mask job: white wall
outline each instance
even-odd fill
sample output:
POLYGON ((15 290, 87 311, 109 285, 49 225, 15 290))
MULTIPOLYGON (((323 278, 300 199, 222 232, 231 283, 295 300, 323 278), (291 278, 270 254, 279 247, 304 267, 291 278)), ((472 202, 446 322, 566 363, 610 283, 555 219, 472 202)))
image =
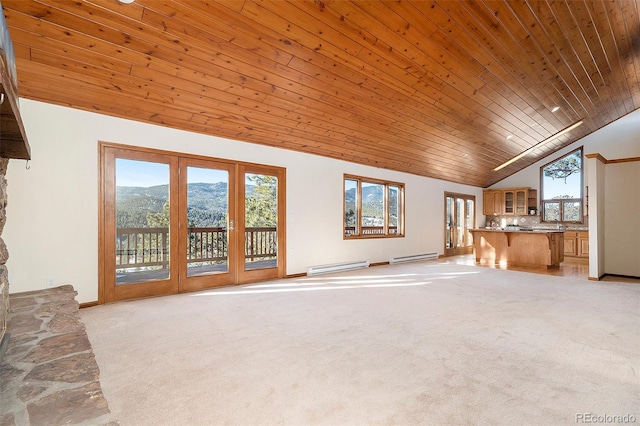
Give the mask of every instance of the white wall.
POLYGON ((604 215, 604 227, 605 231, 604 248, 604 273, 640 277, 640 222, 637 217, 640 209, 640 161, 620 163, 609 163, 604 166, 604 198, 605 202, 604 215))
POLYGON ((597 280, 605 275, 605 261, 606 257, 605 248, 605 166, 600 156, 592 156, 587 159, 587 164, 591 171, 588 178, 588 186, 591 188, 589 202, 590 205, 589 210, 589 271, 588 275, 589 279, 597 280))
MULTIPOLYGON (((32 150, 32 160, 27 171, 24 161, 11 160, 7 173, 8 193, 7 223, 3 236, 11 252, 8 265, 11 293, 44 288, 47 278, 55 278, 57 285, 72 284, 78 292, 77 300, 82 303, 97 300, 98 206, 98 140, 285 167, 287 171, 287 274, 302 273, 309 266, 343 261, 367 259, 373 262, 387 261, 390 257, 428 252, 443 253, 444 191, 475 195, 479 206, 482 199, 481 188, 458 184, 285 150, 181 131, 22 99, 20 103, 21 113, 32 150), (345 173, 404 182, 406 186, 406 238, 344 241, 342 237, 342 180, 345 173)), ((478 207, 478 220, 482 217, 478 207)))

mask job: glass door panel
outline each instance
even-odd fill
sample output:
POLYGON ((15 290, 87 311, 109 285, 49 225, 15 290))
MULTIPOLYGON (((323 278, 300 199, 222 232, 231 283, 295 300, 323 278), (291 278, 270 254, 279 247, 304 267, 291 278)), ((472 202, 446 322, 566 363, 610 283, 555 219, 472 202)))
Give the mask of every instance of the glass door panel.
POLYGON ((504 194, 504 214, 513 214, 514 212, 514 192, 512 191, 505 191, 504 194))
POLYGON ((455 207, 454 204, 454 199, 451 197, 446 197, 445 212, 445 249, 452 249, 454 246, 454 226, 453 228, 454 220, 454 215, 453 217, 455 207))
POLYGON ((187 222, 187 277, 198 276, 209 274, 229 272, 228 255, 228 226, 229 216, 228 211, 229 201, 229 172, 225 170, 219 170, 195 167, 187 167, 187 202, 186 206, 187 222))
POLYGON ((519 190, 515 192, 515 214, 519 215, 523 215, 527 214, 527 195, 525 190, 519 190))
POLYGON ((115 219, 116 223, 115 246, 115 260, 116 286, 156 280, 165 280, 169 278, 170 256, 170 228, 169 189, 170 169, 168 164, 158 163, 120 158, 116 158, 115 163, 116 190, 115 197, 115 219))
POLYGON ((180 291, 191 291, 223 285, 235 284, 235 246, 233 225, 235 221, 235 165, 215 161, 181 158, 179 163, 180 171, 180 282, 179 287, 180 291))
POLYGON ((178 217, 178 193, 177 189, 178 165, 177 159, 167 155, 110 146, 101 144, 101 191, 102 197, 99 232, 101 244, 99 251, 99 301, 107 302, 176 293, 178 289, 178 235, 177 231, 178 217))
POLYGON ((245 235, 244 247, 245 245, 244 266, 245 270, 252 270, 268 268, 273 268, 277 266, 278 246, 278 177, 254 173, 246 173, 245 178, 245 207, 244 211, 245 235))
POLYGON ((466 199, 466 209, 465 232, 465 246, 469 247, 473 245, 473 236, 469 229, 474 229, 475 219, 474 215, 475 211, 474 200, 470 199, 466 199))
POLYGON ((244 283, 281 277, 285 276, 285 210, 286 174, 284 169, 276 167, 243 164, 238 166, 238 221, 236 229, 236 236, 238 243, 236 250, 238 260, 237 283, 244 283))
POLYGON ((461 198, 456 198, 456 247, 460 248, 465 246, 465 240, 464 242, 466 224, 465 221, 465 201, 461 198))
POLYGON ((473 196, 445 193, 445 255, 448 256, 472 253, 473 249, 473 237, 469 229, 475 228, 475 197, 473 196))

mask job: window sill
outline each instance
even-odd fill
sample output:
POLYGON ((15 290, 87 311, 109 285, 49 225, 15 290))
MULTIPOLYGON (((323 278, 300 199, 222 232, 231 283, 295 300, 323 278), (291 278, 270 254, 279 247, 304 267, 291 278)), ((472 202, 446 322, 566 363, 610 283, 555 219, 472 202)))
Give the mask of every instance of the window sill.
POLYGON ((385 238, 389 239, 400 238, 404 238, 404 234, 401 234, 397 235, 361 235, 343 236, 343 240, 353 240, 374 239, 378 239, 385 238))

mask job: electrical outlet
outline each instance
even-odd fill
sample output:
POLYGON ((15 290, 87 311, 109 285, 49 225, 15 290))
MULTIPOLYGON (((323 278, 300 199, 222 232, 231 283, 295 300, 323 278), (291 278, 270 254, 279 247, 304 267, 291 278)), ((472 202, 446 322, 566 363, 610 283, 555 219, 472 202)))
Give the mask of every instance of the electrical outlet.
POLYGON ((56 279, 51 277, 50 277, 46 279, 46 288, 52 288, 56 286, 56 279))

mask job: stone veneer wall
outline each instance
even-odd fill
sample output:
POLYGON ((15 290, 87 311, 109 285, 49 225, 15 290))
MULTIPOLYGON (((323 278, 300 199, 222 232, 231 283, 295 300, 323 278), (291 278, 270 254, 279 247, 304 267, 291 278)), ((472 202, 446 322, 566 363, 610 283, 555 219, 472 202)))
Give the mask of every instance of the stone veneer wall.
POLYGON ((9 160, 0 157, 0 344, 6 331, 9 306, 9 289, 8 274, 6 264, 8 257, 8 252, 5 244, 1 237, 4 226, 6 222, 6 212, 7 194, 6 190, 7 182, 5 176, 9 160))

